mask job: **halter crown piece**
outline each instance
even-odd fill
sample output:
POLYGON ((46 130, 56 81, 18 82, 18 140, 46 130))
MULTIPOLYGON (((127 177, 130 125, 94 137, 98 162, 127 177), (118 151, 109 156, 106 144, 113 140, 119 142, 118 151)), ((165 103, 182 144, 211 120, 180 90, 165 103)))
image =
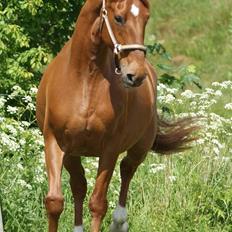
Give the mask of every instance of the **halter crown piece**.
POLYGON ((108 12, 106 8, 106 0, 103 0, 102 9, 102 16, 106 25, 108 32, 114 46, 115 63, 116 65, 115 73, 119 75, 121 72, 119 62, 120 53, 123 51, 128 50, 140 50, 144 52, 146 55, 147 48, 143 45, 139 44, 135 44, 123 45, 117 42, 117 39, 116 39, 110 24, 108 16, 108 12))

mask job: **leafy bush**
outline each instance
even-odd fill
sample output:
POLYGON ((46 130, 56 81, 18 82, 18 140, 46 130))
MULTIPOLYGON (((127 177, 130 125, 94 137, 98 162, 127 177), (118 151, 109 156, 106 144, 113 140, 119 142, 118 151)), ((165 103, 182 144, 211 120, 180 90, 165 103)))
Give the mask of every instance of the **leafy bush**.
POLYGON ((163 58, 164 63, 161 63, 157 64, 157 67, 161 72, 159 79, 159 83, 160 82, 169 86, 175 87, 175 88, 183 90, 187 87, 194 85, 198 87, 200 89, 202 89, 202 85, 201 85, 199 76, 197 74, 196 70, 196 66, 192 65, 185 65, 176 66, 172 64, 172 58, 171 54, 167 52, 166 48, 160 43, 156 42, 151 45, 148 45, 148 52, 152 55, 158 55, 163 58))
POLYGON ((8 1, 1 1, 0 6, 0 58, 1 62, 0 71, 0 93, 10 93, 13 86, 18 85, 25 90, 29 89, 31 84, 37 84, 42 72, 44 65, 48 64, 51 59, 60 49, 67 40, 73 29, 75 21, 82 5, 83 1, 77 1, 73 0, 69 1, 64 0, 57 2, 49 0, 18 1, 10 0, 8 1))

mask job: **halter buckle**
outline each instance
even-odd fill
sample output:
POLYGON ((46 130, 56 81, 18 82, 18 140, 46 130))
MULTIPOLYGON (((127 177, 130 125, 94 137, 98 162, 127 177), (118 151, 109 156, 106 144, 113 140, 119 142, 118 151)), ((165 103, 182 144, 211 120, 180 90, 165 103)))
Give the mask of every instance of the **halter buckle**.
POLYGON ((119 53, 120 55, 121 50, 121 46, 123 45, 119 44, 115 44, 114 47, 114 54, 118 55, 119 53))

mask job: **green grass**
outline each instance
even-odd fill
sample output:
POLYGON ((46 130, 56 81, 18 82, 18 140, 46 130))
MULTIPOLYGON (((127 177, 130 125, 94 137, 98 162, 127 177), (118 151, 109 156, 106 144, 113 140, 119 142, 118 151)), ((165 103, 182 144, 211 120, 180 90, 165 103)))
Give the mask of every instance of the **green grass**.
MULTIPOLYGON (((163 41, 164 45, 167 49, 179 63, 185 62, 197 65, 200 74, 204 83, 208 84, 209 82, 228 79, 232 79, 232 67, 231 63, 232 57, 232 35, 231 31, 232 17, 231 11, 232 7, 232 1, 228 0, 215 1, 211 0, 206 0, 202 1, 198 0, 191 1, 187 0, 180 1, 176 0, 153 0, 151 5, 152 7, 152 12, 151 17, 147 31, 148 36, 154 34, 158 40, 163 41)), ((157 64, 157 57, 152 58, 153 64, 157 64)))

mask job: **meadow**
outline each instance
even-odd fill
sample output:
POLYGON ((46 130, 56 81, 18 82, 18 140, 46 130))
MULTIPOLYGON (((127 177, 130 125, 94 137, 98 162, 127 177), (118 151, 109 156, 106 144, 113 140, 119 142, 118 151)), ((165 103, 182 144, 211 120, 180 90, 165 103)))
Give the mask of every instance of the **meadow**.
MULTIPOLYGON (((127 207, 128 211, 130 231, 135 232, 232 232, 232 94, 232 2, 228 0, 181 1, 175 0, 151 0, 152 12, 147 31, 146 44, 157 42, 163 45, 172 57, 171 61, 161 55, 148 54, 148 58, 156 69, 161 81, 158 86, 159 113, 175 119, 187 116, 203 116, 204 118, 196 123, 203 127, 198 133, 199 140, 193 143, 190 150, 170 156, 159 156, 153 153, 149 153, 146 160, 139 168, 131 184, 127 207), (176 85, 183 76, 199 76, 200 88, 188 79, 182 86, 176 85), (176 79, 172 84, 162 83, 162 74, 167 73, 176 79)), ((44 160, 42 135, 36 127, 34 119, 36 86, 32 85, 26 90, 19 85, 14 85, 11 92, 7 95, 0 94, 0 192, 5 232, 41 232, 46 231, 47 223, 43 200, 47 190, 47 183, 44 160), (25 111, 27 116, 31 120, 25 120, 25 111)), ((59 232, 65 232, 71 231, 73 226, 73 200, 71 194, 67 172, 64 169, 62 178, 65 201, 65 208, 60 220, 59 232)), ((97 158, 83 158, 89 188, 85 204, 84 222, 86 231, 89 231, 90 219, 90 214, 87 207, 89 197, 95 180, 97 165, 97 158)), ((108 212, 103 224, 102 231, 109 231, 112 212, 117 203, 120 181, 118 164, 108 192, 109 206, 108 212)))

